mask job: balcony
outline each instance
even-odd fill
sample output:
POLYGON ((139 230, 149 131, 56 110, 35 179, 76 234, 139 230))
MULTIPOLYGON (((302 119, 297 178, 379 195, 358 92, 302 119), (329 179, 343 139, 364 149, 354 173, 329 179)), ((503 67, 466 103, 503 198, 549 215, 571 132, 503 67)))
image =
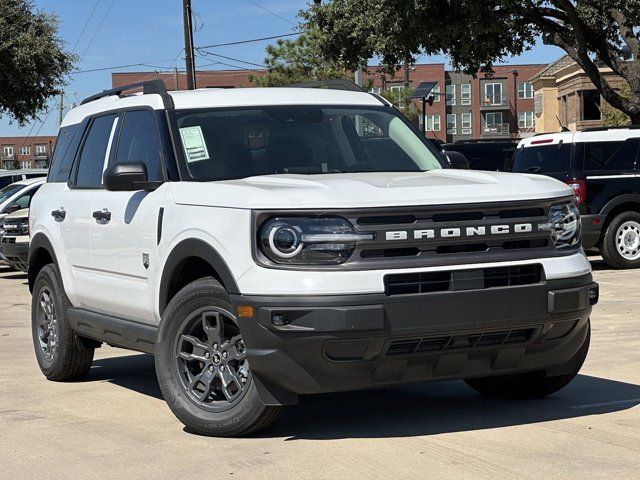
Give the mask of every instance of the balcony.
POLYGON ((503 109, 508 107, 509 103, 508 96, 504 95, 486 95, 483 97, 481 97, 480 106, 481 110, 498 110, 503 109))
POLYGON ((510 132, 510 128, 509 123, 488 123, 490 124, 484 123, 482 129, 483 137, 502 137, 509 136, 510 132))

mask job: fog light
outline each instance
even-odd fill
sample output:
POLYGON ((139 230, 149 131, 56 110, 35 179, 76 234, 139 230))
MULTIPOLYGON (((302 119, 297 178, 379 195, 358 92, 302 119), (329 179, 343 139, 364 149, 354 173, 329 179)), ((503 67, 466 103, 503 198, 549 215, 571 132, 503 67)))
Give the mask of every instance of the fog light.
POLYGON ((589 294, 588 292, 589 297, 589 301, 590 305, 594 305, 598 302, 599 296, 599 288, 596 286, 589 288, 589 294))
POLYGON ((273 314, 272 317, 272 324, 275 326, 281 327, 287 325, 289 322, 286 314, 273 314))

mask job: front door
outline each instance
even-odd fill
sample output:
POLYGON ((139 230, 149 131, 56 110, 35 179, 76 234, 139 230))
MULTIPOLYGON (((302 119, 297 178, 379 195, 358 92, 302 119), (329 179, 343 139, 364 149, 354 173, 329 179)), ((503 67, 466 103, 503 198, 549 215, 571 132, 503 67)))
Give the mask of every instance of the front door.
MULTIPOLYGON (((91 309, 98 312, 145 323, 157 323, 154 317, 154 281, 159 264, 157 250, 157 226, 166 188, 164 183, 156 191, 108 191, 103 188, 96 191, 92 200, 91 237, 92 263, 95 293, 91 309)), ((149 110, 131 110, 123 114, 119 138, 114 144, 107 168, 117 163, 141 162, 145 164, 149 181, 160 181, 164 180, 161 158, 161 150, 156 121, 153 112, 149 110)))

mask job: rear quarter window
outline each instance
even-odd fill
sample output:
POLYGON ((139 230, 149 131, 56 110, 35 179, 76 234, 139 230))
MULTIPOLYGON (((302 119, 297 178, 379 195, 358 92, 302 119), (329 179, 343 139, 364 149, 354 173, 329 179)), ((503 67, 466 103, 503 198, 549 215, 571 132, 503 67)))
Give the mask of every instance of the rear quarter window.
POLYGON ((576 149, 576 157, 582 160, 583 169, 587 171, 624 171, 633 170, 636 163, 639 142, 638 138, 632 138, 625 141, 590 142, 578 143, 576 149))
POLYGON ((571 170, 571 156, 572 144, 564 143, 560 144, 533 146, 518 149, 514 155, 513 168, 513 172, 524 173, 540 173, 565 172, 571 170))

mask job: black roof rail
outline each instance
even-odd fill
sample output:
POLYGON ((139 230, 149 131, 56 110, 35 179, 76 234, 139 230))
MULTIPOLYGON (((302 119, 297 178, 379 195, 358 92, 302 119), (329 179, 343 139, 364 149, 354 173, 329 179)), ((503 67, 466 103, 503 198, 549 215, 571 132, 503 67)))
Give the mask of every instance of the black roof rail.
POLYGON ((364 92, 362 88, 353 81, 346 79, 327 79, 323 80, 317 80, 307 81, 289 85, 286 87, 307 88, 325 88, 337 90, 364 92))
POLYGON ((640 125, 630 125, 626 126, 622 126, 600 127, 590 127, 579 130, 582 132, 590 132, 605 131, 610 130, 631 129, 640 129, 640 125))
POLYGON ((142 88, 142 92, 144 95, 151 94, 157 94, 161 96, 165 108, 169 109, 174 108, 174 103, 172 98, 168 93, 165 85, 163 81, 159 79, 147 81, 130 84, 106 90, 83 99, 80 104, 82 105, 99 99, 114 95, 121 96, 122 93, 126 91, 138 88, 142 88))

